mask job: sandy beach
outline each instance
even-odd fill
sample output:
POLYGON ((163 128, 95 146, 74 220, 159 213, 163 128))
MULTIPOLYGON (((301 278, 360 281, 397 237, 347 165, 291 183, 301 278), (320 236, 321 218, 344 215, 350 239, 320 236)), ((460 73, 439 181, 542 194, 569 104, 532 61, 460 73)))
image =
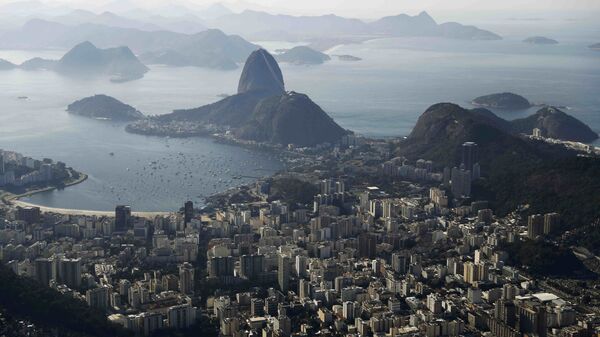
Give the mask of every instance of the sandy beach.
MULTIPOLYGON (((110 216, 114 217, 115 214, 114 211, 105 211, 83 210, 71 209, 57 208, 42 206, 34 204, 19 200, 12 200, 8 202, 14 206, 29 207, 39 207, 42 213, 55 213, 69 215, 101 216, 110 216)), ((152 219, 157 216, 163 216, 171 214, 173 212, 131 212, 135 216, 150 219, 152 219)))

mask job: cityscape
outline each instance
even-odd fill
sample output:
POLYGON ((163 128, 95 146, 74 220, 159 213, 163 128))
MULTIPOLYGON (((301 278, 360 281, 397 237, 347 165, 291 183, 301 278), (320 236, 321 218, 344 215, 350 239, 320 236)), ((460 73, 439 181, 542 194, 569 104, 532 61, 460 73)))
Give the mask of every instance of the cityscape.
MULTIPOLYGON (((493 32, 494 25, 448 22, 439 24, 426 13, 383 17, 376 21, 330 15, 310 16, 284 0, 260 13, 266 1, 208 3, 181 1, 162 7, 120 0, 101 5, 60 2, 0 2, 0 37, 0 79, 28 83, 27 76, 45 76, 91 90, 87 96, 52 111, 46 135, 22 133, 8 111, 23 103, 44 111, 36 96, 1 96, 0 132, 19 134, 0 137, 0 336, 50 337, 161 336, 284 337, 316 336, 431 337, 480 336, 507 337, 600 337, 600 121, 588 105, 569 105, 523 92, 533 99, 503 90, 449 103, 430 102, 411 120, 408 132, 382 136, 352 127, 352 117, 326 112, 329 102, 316 90, 305 91, 296 75, 333 62, 335 71, 349 74, 370 56, 338 53, 336 46, 367 44, 375 39, 428 39, 443 43, 494 43, 515 38, 493 32), (193 71, 194 67, 238 81, 222 84, 236 92, 190 100, 169 113, 149 114, 97 90, 141 90, 160 71, 193 71), (21 63, 5 60, 14 50, 49 51, 67 51, 57 60, 35 58, 21 63), (149 206, 139 200, 168 198, 177 208, 149 206), (66 192, 92 206, 83 209, 60 199, 66 192), (113 149, 99 145, 113 137, 123 144, 113 149), (106 183, 112 174, 132 177, 120 183, 106 183), (214 153, 193 148, 201 138, 214 153), (109 208, 92 204, 107 199, 115 201, 109 208), (285 42, 289 48, 270 48, 272 41, 285 42), (287 7, 292 15, 266 13, 287 7), (52 120, 66 118, 56 130, 52 120), (150 191, 134 186, 154 183, 150 191), (243 12, 231 9, 254 4, 243 12), (85 186, 103 186, 102 193, 85 186), (81 145, 82 153, 69 150, 81 145)), ((535 49, 536 56, 561 57, 538 48, 552 48, 560 42, 540 35, 516 42, 535 49)), ((563 2, 580 26, 588 23, 584 9, 597 14, 600 7, 585 1, 563 2)), ((575 62, 587 57, 598 62, 598 46, 586 41, 580 45, 565 41, 568 48, 581 48, 575 62)), ((594 93, 600 88, 599 62, 587 69, 594 93)), ((340 1, 339 10, 366 8, 361 0, 340 1)), ((443 0, 424 3, 444 16, 443 0)), ((482 11, 501 12, 482 3, 471 3, 482 11)), ((396 4, 364 14, 396 11, 396 4)), ((590 24, 589 30, 599 34, 600 27, 590 24)))

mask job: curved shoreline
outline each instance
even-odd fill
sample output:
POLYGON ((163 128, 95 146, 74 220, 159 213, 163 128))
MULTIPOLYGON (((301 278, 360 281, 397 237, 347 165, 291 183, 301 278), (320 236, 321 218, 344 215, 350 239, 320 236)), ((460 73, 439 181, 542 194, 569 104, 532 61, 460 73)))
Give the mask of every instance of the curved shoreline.
MULTIPOLYGON (((14 194, 7 192, 2 198, 2 202, 7 205, 26 207, 38 207, 42 213, 54 213, 68 215, 101 216, 113 216, 115 215, 114 211, 103 211, 87 210, 73 209, 49 207, 20 200, 22 198, 45 192, 53 191, 59 188, 56 185, 29 191, 21 194, 14 194)), ((155 216, 159 216, 171 214, 173 212, 132 212, 133 215, 145 218, 154 218, 155 216)), ((79 178, 75 180, 65 183, 64 187, 70 187, 81 183, 88 179, 88 175, 83 173, 79 172, 79 178)))
MULTIPOLYGON (((43 206, 15 199, 10 202, 12 206, 31 207, 38 207, 42 213, 54 213, 66 215, 74 215, 106 217, 115 217, 115 211, 106 211, 84 210, 74 209, 58 208, 43 206)), ((174 212, 132 212, 132 215, 143 218, 152 219, 156 216, 163 216, 168 215, 174 212)))

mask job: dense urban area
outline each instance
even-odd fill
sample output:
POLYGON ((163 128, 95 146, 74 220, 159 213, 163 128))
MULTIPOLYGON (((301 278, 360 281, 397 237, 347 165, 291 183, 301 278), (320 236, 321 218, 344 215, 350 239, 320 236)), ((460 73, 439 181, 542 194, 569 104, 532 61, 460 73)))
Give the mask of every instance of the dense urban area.
MULTIPOLYGON (((567 244, 569 232, 562 216, 557 211, 534 215, 526 204, 504 214, 493 214, 488 201, 472 198, 473 188, 486 174, 481 167, 478 143, 465 141, 460 147, 459 166, 441 168, 434 162, 393 156, 397 140, 372 140, 347 134, 338 145, 324 145, 311 149, 281 148, 289 167, 286 171, 210 198, 205 208, 195 208, 191 201, 183 203, 180 211, 167 215, 136 215, 128 205, 117 205, 114 216, 68 215, 41 211, 38 207, 3 205, 0 214, 0 257, 2 261, 0 309, 1 336, 51 336, 60 335, 127 336, 334 336, 591 336, 600 333, 600 285, 597 281, 598 258, 586 248, 567 244)), ((64 163, 39 162, 4 150, 0 159, 3 181, 52 180, 51 171, 64 169, 64 163), (23 166, 28 171, 15 174, 23 166)))

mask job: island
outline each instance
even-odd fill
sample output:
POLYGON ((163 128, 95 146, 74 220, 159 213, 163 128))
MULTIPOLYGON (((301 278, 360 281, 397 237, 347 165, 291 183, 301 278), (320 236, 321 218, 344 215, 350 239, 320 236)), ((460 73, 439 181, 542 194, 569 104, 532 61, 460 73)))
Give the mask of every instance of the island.
POLYGON ((530 108, 532 105, 527 99, 520 95, 508 92, 498 93, 477 97, 471 103, 475 106, 489 108, 493 108, 511 110, 521 110, 530 108))
POLYGON ((338 58, 338 60, 342 61, 351 62, 361 61, 363 59, 352 55, 332 55, 338 58))
POLYGON ((97 119, 101 119, 119 121, 132 121, 141 119, 146 117, 142 113, 133 107, 122 102, 112 97, 105 95, 96 95, 76 101, 67 107, 67 112, 77 115, 97 119))
POLYGON ((36 58, 26 61, 19 66, 26 70, 37 70, 42 69, 55 71, 64 75, 75 77, 85 77, 108 76, 112 82, 122 82, 134 80, 142 78, 149 69, 143 64, 139 60, 128 47, 123 46, 114 48, 100 49, 88 41, 79 44, 74 47, 59 60, 49 60, 40 58, 36 58))
POLYGON ((537 45, 555 45, 559 43, 558 41, 553 39, 541 36, 534 36, 532 37, 526 38, 526 39, 522 41, 525 43, 537 45))
POLYGON ((334 143, 349 132, 342 128, 306 95, 286 91, 284 80, 280 67, 274 57, 264 49, 259 49, 251 54, 246 61, 238 85, 238 93, 227 97, 215 103, 191 109, 176 110, 169 114, 151 117, 129 124, 126 129, 129 132, 150 135, 181 137, 212 134, 217 135, 222 139, 240 144, 259 143, 268 146, 289 146, 310 147, 325 143, 334 143))
POLYGON ((306 46, 298 46, 285 51, 280 54, 276 55, 276 60, 280 62, 296 64, 297 65, 313 65, 322 64, 331 59, 328 55, 318 51, 306 46))
POLYGON ((0 59, 0 71, 5 70, 11 70, 16 68, 18 67, 14 64, 10 62, 3 59, 0 59))

